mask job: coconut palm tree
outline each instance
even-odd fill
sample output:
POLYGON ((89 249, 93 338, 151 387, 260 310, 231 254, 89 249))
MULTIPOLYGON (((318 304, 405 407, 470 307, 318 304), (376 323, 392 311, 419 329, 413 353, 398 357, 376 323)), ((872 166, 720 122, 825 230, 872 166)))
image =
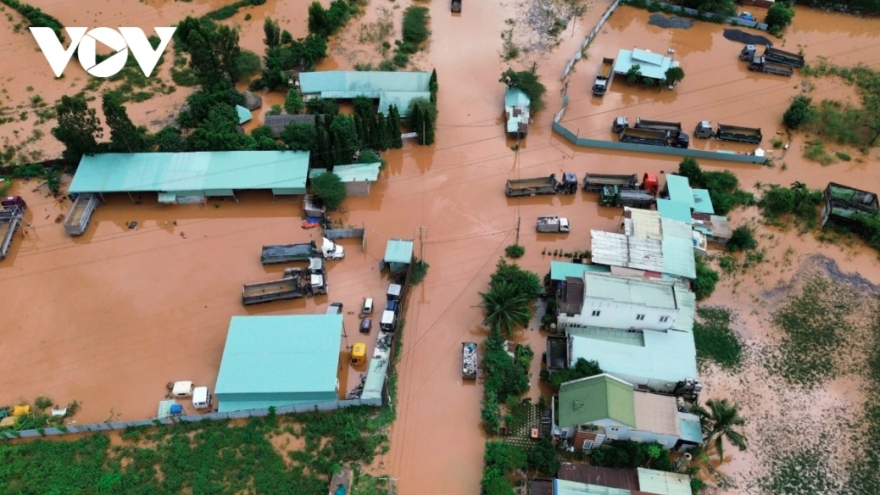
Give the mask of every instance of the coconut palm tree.
POLYGON ((741 451, 746 451, 748 444, 747 439, 744 434, 734 429, 745 424, 745 420, 738 415, 739 403, 729 404, 726 398, 721 400, 709 400, 706 404, 709 410, 697 405, 692 408, 692 412, 700 417, 703 430, 707 435, 703 445, 710 446, 714 445, 716 451, 722 463, 724 459, 723 444, 724 437, 741 451))
POLYGON ((528 306, 529 300, 518 292, 515 287, 504 281, 493 285, 487 293, 480 293, 484 301, 479 305, 486 310, 487 314, 482 323, 491 328, 493 332, 498 332, 508 337, 512 336, 516 327, 527 325, 531 317, 528 306))

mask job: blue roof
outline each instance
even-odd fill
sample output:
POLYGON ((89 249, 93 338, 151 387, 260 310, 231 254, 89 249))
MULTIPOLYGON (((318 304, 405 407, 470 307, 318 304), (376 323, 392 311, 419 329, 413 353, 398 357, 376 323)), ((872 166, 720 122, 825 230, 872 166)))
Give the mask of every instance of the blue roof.
POLYGON ((252 116, 251 111, 244 107, 239 105, 234 106, 239 119, 239 125, 243 124, 251 120, 252 116))
POLYGON ((230 151, 223 152, 102 154, 83 157, 79 165, 69 188, 70 193, 158 192, 266 189, 304 189, 309 162, 309 151, 230 151))
POLYGON ((215 389, 222 411, 259 408, 325 400, 335 400, 343 315, 312 315, 258 316, 234 316, 231 320, 215 389))
POLYGON ((614 72, 620 74, 625 74, 633 65, 639 65, 641 74, 645 77, 656 79, 665 79, 665 73, 669 68, 679 66, 678 62, 674 61, 670 58, 641 49, 637 48, 633 50, 620 50, 614 66, 614 72))
POLYGON ((384 261, 388 263, 411 263, 413 256, 413 240, 401 239, 390 239, 387 243, 384 261))
POLYGON ((365 96, 380 100, 378 111, 387 115, 389 105, 396 105, 401 116, 405 116, 411 100, 418 98, 430 99, 430 90, 429 85, 431 74, 427 72, 391 72, 369 71, 324 71, 320 72, 305 72, 299 74, 300 89, 304 95, 315 94, 328 99, 352 99, 358 96, 365 96))
POLYGON ((610 273, 610 267, 605 265, 583 264, 565 262, 551 261, 551 280, 558 281, 563 281, 568 277, 583 278, 583 274, 586 272, 610 273))
POLYGON ((661 217, 689 224, 693 223, 692 213, 688 204, 684 202, 664 199, 657 199, 657 207, 661 217))
POLYGON ((694 200, 694 211, 697 213, 703 213, 711 215, 715 213, 708 190, 704 189, 692 189, 694 200))

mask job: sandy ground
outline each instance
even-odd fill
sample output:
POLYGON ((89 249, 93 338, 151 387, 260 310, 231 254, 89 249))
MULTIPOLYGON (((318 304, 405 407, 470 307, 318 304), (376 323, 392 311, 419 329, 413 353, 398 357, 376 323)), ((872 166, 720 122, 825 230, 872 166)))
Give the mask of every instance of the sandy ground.
MULTIPOLYGON (((77 398, 84 405, 77 421, 103 421, 111 415, 125 419, 151 417, 168 381, 183 378, 210 385, 214 383, 230 315, 321 312, 329 301, 342 300, 349 312, 367 295, 380 296, 386 284, 377 271, 386 238, 417 236, 415 227, 425 227, 424 256, 431 266, 428 277, 411 295, 400 373, 398 420, 391 433, 391 450, 376 464, 398 479, 399 493, 478 494, 484 441, 479 424, 480 385, 460 381, 460 342, 483 339, 478 298, 505 246, 515 242, 517 219, 522 218, 520 241, 528 250, 520 265, 544 275, 551 259, 540 254, 542 248, 588 249, 590 229, 614 229, 622 212, 598 206, 593 195, 508 199, 503 195, 504 180, 566 171, 634 173, 674 171, 679 160, 643 154, 603 153, 576 148, 550 131, 552 113, 561 105, 561 72, 609 2, 592 2, 582 20, 566 31, 559 46, 537 58, 532 52, 510 63, 521 69, 535 60, 547 90, 547 111, 539 114, 516 154, 501 125, 503 87, 496 81, 508 64, 502 60, 504 21, 527 15, 523 8, 511 0, 464 5, 462 15, 450 15, 447 1, 430 2, 432 38, 427 51, 414 60, 418 69, 438 71, 440 90, 436 145, 387 152, 388 165, 369 197, 347 199, 345 222, 369 230, 366 253, 355 243, 346 243, 347 259, 330 265, 330 296, 243 309, 239 299, 240 284, 271 279, 281 271, 262 267, 257 258, 261 244, 307 240, 311 233, 299 228, 300 205, 257 193, 241 195, 241 204, 165 207, 132 204, 126 196, 112 197, 98 209, 87 235, 71 241, 53 219, 69 207, 32 192, 34 182, 16 186, 31 204, 25 228, 0 266, 0 297, 7 302, 2 338, 9 357, 0 364, 0 403, 46 394, 63 403, 77 398), (554 213, 571 219, 573 230, 568 236, 536 235, 531 226, 536 216, 554 213), (129 221, 139 222, 136 231, 123 227, 129 221)), ((690 30, 665 30, 645 24, 649 13, 622 7, 597 37, 567 83, 572 105, 565 116, 582 134, 606 135, 611 118, 620 114, 681 120, 687 127, 702 119, 762 127, 769 139, 799 81, 749 73, 735 60, 740 46, 721 37, 722 26, 697 24, 690 30), (633 89, 618 79, 603 100, 588 97, 597 59, 635 44, 662 53, 673 47, 688 76, 675 92, 633 89)), ((784 47, 804 45, 808 57, 833 56, 836 63, 877 65, 878 22, 800 9, 784 47)), ((800 158, 801 137, 796 137, 785 158, 786 169, 706 162, 706 169, 733 169, 747 189, 757 182, 787 184, 797 180, 820 189, 831 179, 857 185, 880 183, 880 172, 873 158, 823 167, 800 158)), ((878 284, 880 268, 875 254, 858 247, 827 246, 791 231, 765 239, 771 263, 761 265, 762 288, 790 278, 806 254, 821 253, 878 284), (789 245, 796 251, 782 262, 789 245)), ((104 2, 99 8, 47 1, 34 2, 69 25, 125 22, 146 27, 170 24, 189 12, 204 13, 220 2, 104 2)), ((3 80, 14 105, 26 103, 27 85, 38 87, 48 102, 65 93, 70 82, 55 84, 46 62, 30 53, 34 41, 3 26, 1 43, 11 48, 5 61, 18 67, 3 80)), ((229 22, 242 24, 242 46, 261 53, 262 17, 271 14, 296 36, 303 35, 306 2, 269 1, 262 7, 244 10, 229 22)), ((757 309, 758 285, 727 280, 709 303, 732 306, 743 316, 757 309)), ((129 108, 135 123, 148 124, 154 108, 170 115, 186 94, 181 88, 174 94, 129 108)), ((351 42, 330 44, 332 55, 320 68, 350 69, 357 61, 379 61, 379 54, 349 57, 351 42)), ((748 482, 754 452, 735 454, 725 471, 748 482)), ((373 0, 365 16, 347 28, 342 39, 352 40, 361 23, 376 21, 375 10, 393 3, 373 0)), ((773 331, 759 320, 741 317, 740 332, 755 339, 773 331)), ((706 397, 733 395, 734 384, 708 376, 706 397)), ((520 338, 531 343, 539 357, 545 348, 537 331, 524 331, 520 338)), ((399 11, 409 3, 399 0, 392 5, 395 32, 390 38, 399 37, 399 11)), ((50 157, 61 150, 49 137, 39 143, 50 157)), ((857 402, 856 385, 843 383, 841 395, 857 402)), ((760 403, 752 401, 742 413, 758 419, 760 403)), ((818 83, 813 91, 835 97, 835 88, 818 83)), ((12 123, 0 127, 0 136, 14 139, 12 123)), ((755 215, 753 211, 734 214, 734 225, 755 215)), ((358 318, 345 315, 350 338, 358 318)))

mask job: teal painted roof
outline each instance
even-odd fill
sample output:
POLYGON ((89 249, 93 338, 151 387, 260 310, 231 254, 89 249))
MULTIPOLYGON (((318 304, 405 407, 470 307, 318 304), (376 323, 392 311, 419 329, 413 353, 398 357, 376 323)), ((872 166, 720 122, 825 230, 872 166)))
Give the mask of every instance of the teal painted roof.
POLYGON ((620 74, 624 74, 634 65, 639 65, 641 74, 645 77, 656 79, 665 79, 665 73, 669 68, 679 66, 678 62, 664 56, 641 49, 637 48, 633 50, 619 50, 619 54, 614 66, 614 72, 620 74))
POLYGON ((662 246, 663 264, 663 273, 670 274, 691 279, 696 279, 696 266, 694 257, 693 242, 692 238, 687 239, 678 237, 664 236, 661 242, 662 246))
POLYGON ((690 224, 693 222, 691 210, 688 203, 680 201, 674 201, 666 199, 657 199, 657 207, 661 217, 690 224))
POLYGON ((703 213, 711 215, 715 213, 708 190, 704 189, 692 189, 694 200, 694 211, 698 213, 703 213))
POLYGON ((640 279, 616 277, 609 274, 587 273, 585 277, 585 283, 586 297, 593 299, 601 299, 624 304, 631 304, 648 307, 673 309, 677 308, 673 286, 669 283, 648 281, 640 279))
POLYGON ((72 193, 153 192, 267 189, 296 188, 304 189, 309 162, 309 151, 231 151, 225 152, 104 154, 83 157, 68 190, 72 193))
POLYGON ((659 495, 692 495, 692 491, 690 485, 690 479, 688 475, 676 473, 653 470, 641 468, 637 468, 639 484, 639 491, 659 495))
POLYGON ((558 479, 553 479, 553 495, 631 495, 632 491, 625 489, 613 488, 604 486, 588 484, 558 479))
MULTIPOLYGON (((231 320, 215 389, 215 394, 250 394, 334 392, 336 385, 343 315, 329 315, 245 316, 234 316, 231 320)), ((247 408, 259 407, 252 404, 247 408)))
POLYGON ((339 177, 344 182, 352 182, 365 181, 375 182, 378 178, 380 171, 381 163, 373 163, 369 164, 336 165, 333 169, 333 173, 339 177))
POLYGON ((610 267, 605 265, 583 264, 565 262, 551 261, 551 280, 558 281, 563 281, 568 277, 583 278, 584 272, 610 273, 610 267))
POLYGON ((361 399, 374 399, 383 397, 382 391, 388 370, 388 365, 389 361, 387 357, 378 356, 374 355, 370 360, 367 376, 361 396, 361 399))
POLYGON ((530 115, 529 108, 530 104, 530 100, 526 94, 521 90, 517 88, 507 88, 505 95, 505 111, 510 116, 507 122, 507 132, 512 133, 518 132, 521 123, 529 124, 530 115), (518 108, 521 110, 521 114, 515 116, 513 109, 518 108))
POLYGON ((313 179, 317 177, 326 173, 327 173, 327 169, 325 168, 314 168, 309 170, 308 175, 309 179, 313 179))
POLYGON ((689 184, 688 178, 686 177, 674 174, 667 174, 667 184, 669 199, 673 201, 680 201, 686 203, 691 209, 695 208, 694 194, 689 184))
POLYGON ((674 287, 676 300, 679 309, 678 314, 671 328, 675 330, 687 332, 692 332, 693 328, 696 300, 695 294, 689 290, 687 286, 683 283, 676 283, 674 287))
POLYGON ((558 425, 562 428, 609 419, 613 420, 631 427, 636 427, 636 421, 634 399, 634 390, 632 385, 603 373, 603 374, 564 383, 560 386, 558 408, 559 414, 558 425))
POLYGON ((378 111, 387 115, 389 105, 396 105, 401 116, 405 116, 411 100, 418 98, 430 99, 430 73, 422 72, 342 71, 323 71, 299 73, 300 88, 303 94, 319 94, 322 98, 333 99, 352 99, 361 95, 380 100, 378 111))
POLYGON ((679 413, 679 422, 681 437, 683 440, 696 443, 702 443, 703 439, 700 421, 698 416, 687 413, 679 413))
POLYGON ((398 239, 390 239, 387 243, 384 261, 388 263, 411 263, 413 258, 413 246, 414 242, 412 240, 398 239))
POLYGON ((244 107, 237 104, 235 107, 239 120, 240 125, 245 123, 251 120, 252 116, 251 111, 244 107))

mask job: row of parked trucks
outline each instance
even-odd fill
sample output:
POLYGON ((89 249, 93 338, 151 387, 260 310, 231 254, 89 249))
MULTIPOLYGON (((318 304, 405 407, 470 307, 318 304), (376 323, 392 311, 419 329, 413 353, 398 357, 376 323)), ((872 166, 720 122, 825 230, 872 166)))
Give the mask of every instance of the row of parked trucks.
POLYGON ((763 53, 759 55, 758 50, 756 45, 745 45, 739 55, 739 60, 749 62, 748 69, 752 71, 767 73, 789 77, 792 75, 795 68, 802 68, 805 63, 804 57, 802 55, 774 48, 768 45, 765 48, 763 53))
MULTIPOLYGON (((612 131, 620 136, 620 141, 641 144, 682 148, 689 148, 689 136, 683 132, 681 122, 672 122, 649 120, 637 118, 635 126, 631 128, 627 117, 623 116, 614 119, 612 123, 612 131)), ((761 129, 723 124, 718 124, 716 129, 713 129, 711 121, 700 121, 694 129, 694 137, 701 139, 713 139, 755 144, 761 143, 762 138, 761 129)))
POLYGON ((280 280, 269 281, 243 285, 242 294, 242 301, 245 306, 278 300, 293 299, 328 294, 325 259, 337 260, 344 258, 344 248, 323 237, 322 249, 318 250, 315 241, 307 243, 262 246, 261 261, 263 265, 297 262, 308 262, 308 267, 295 267, 285 269, 280 280))

